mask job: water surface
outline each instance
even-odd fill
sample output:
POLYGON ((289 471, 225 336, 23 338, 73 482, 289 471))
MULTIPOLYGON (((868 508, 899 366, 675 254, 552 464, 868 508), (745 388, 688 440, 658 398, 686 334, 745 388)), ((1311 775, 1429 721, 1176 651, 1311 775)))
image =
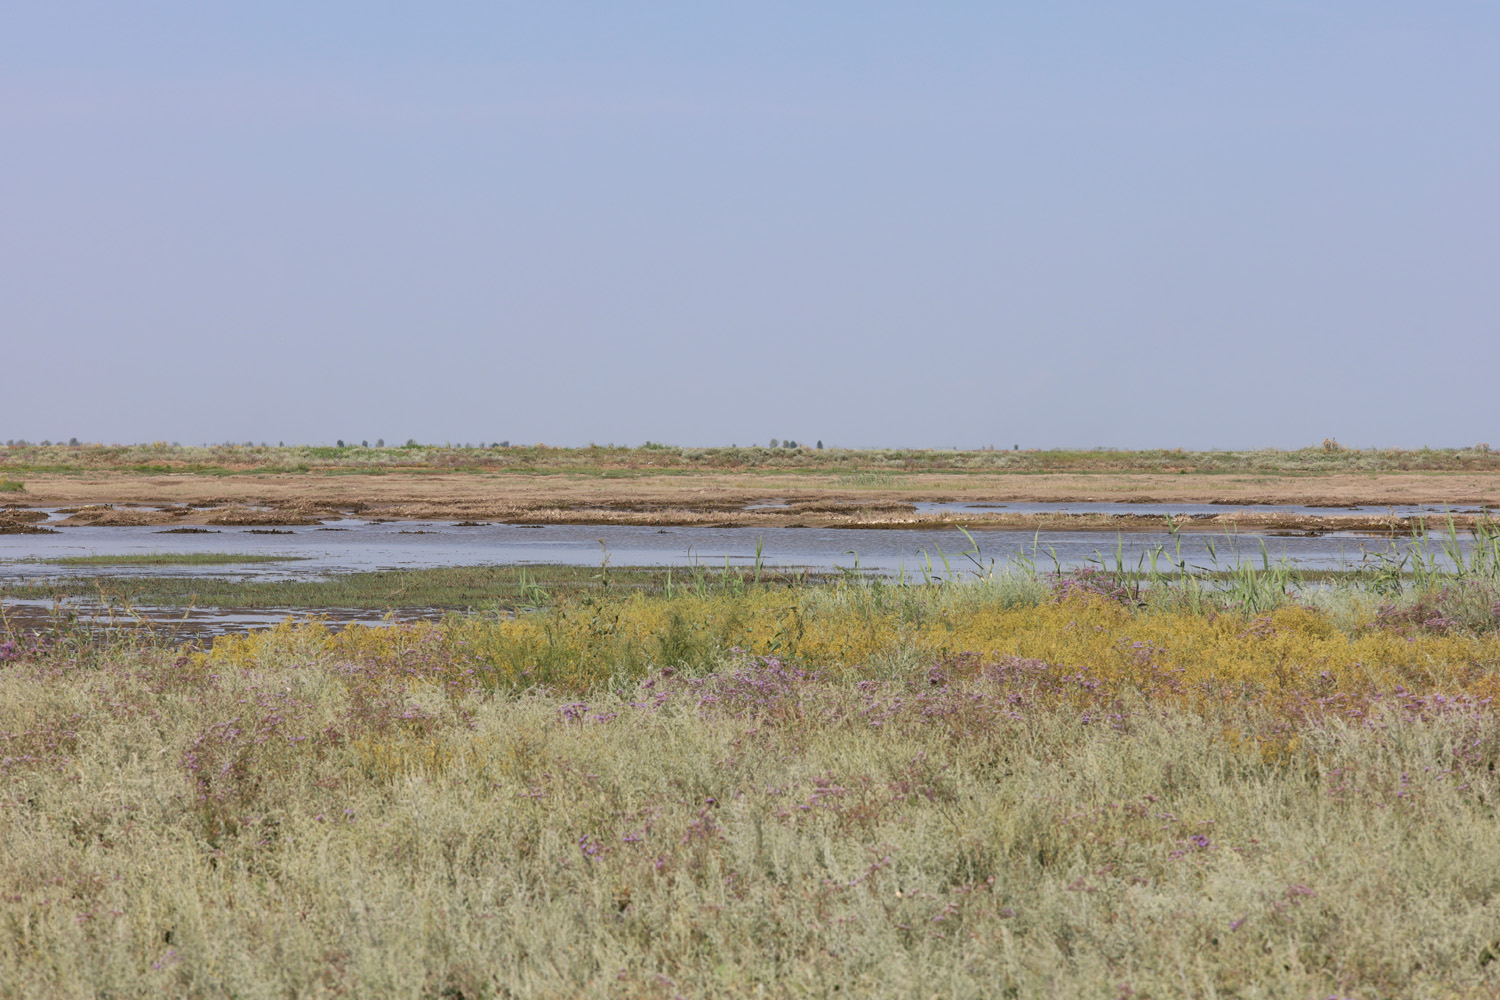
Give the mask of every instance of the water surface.
MULTIPOLYGON (((759 558, 766 567, 828 570, 843 567, 892 574, 942 568, 942 553, 952 561, 971 544, 958 528, 770 528, 758 527, 484 524, 466 527, 444 522, 375 522, 346 518, 321 525, 270 529, 220 528, 204 534, 174 533, 155 526, 67 528, 55 534, 0 536, 0 579, 99 576, 206 576, 248 579, 309 579, 336 573, 483 564, 542 564, 599 565, 606 557, 613 566, 745 566, 759 558), (299 561, 253 565, 61 566, 41 561, 65 556, 164 553, 218 552, 296 556, 299 561)), ((1409 547, 1415 542, 1336 532, 1311 536, 1264 534, 1184 534, 1176 541, 1166 532, 984 530, 974 532, 984 564, 1032 557, 1043 568, 1080 566, 1120 552, 1132 564, 1151 551, 1180 544, 1182 556, 1195 566, 1228 568, 1243 558, 1282 560, 1301 569, 1339 569, 1357 566, 1371 554, 1409 547)))

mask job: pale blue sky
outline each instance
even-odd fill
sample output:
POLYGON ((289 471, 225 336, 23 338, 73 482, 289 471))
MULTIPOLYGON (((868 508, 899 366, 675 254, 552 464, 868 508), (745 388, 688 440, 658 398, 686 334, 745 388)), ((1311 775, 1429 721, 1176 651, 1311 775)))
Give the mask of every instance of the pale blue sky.
POLYGON ((709 4, 49 3, 0 7, 0 437, 130 440, 395 440, 740 443, 787 437, 850 445, 1297 446, 1333 435, 1354 446, 1500 443, 1500 5, 1485 3, 1191 3, 709 4))

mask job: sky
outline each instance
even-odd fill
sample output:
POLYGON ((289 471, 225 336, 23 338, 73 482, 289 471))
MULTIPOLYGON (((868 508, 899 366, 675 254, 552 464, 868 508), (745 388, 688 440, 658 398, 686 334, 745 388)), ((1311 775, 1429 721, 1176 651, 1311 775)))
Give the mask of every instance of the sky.
POLYGON ((74 2, 0 5, 0 439, 346 441, 745 444, 788 438, 853 447, 1299 447, 1333 437, 1351 447, 1500 444, 1500 8, 1487 2, 1025 3, 582 3, 74 2))

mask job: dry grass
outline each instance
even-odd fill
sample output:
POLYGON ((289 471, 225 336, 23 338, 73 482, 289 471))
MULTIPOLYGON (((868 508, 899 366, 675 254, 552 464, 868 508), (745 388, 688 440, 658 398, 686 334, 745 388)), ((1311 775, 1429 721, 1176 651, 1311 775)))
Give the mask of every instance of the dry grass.
POLYGON ((314 625, 221 644, 206 654, 56 637, 0 644, 0 844, 0 996, 672 997, 677 996, 1492 996, 1500 982, 1500 826, 1495 819, 1500 723, 1489 702, 1500 657, 1493 635, 1352 605, 1336 615, 1294 607, 1264 616, 1133 610, 1078 592, 1060 602, 975 586, 904 595, 859 589, 660 597, 581 605, 512 623, 466 619, 435 627, 330 634, 314 625))
POLYGON ((1500 472, 1500 451, 1479 447, 1408 450, 1314 446, 1291 450, 1269 449, 1200 452, 1171 449, 1124 451, 1109 449, 962 450, 937 448, 885 449, 730 447, 688 448, 661 445, 566 448, 538 444, 503 448, 432 443, 405 447, 334 447, 231 444, 196 447, 158 443, 147 445, 0 445, 0 469, 48 472, 113 471, 146 473, 193 472, 209 475, 337 470, 375 473, 397 471, 545 471, 616 475, 667 470, 821 470, 846 474, 844 486, 891 486, 888 476, 925 471, 1202 473, 1457 472, 1500 472))

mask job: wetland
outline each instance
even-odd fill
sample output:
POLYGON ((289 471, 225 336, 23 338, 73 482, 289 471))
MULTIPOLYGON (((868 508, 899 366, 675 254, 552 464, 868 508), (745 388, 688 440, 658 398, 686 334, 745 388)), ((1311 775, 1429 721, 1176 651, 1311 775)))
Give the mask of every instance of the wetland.
POLYGON ((13 619, 53 614, 59 598, 74 612, 189 613, 201 628, 217 631, 268 624, 277 614, 328 613, 354 620, 430 618, 452 610, 527 606, 522 592, 575 593, 603 584, 661 590, 671 571, 811 579, 868 573, 896 580, 954 576, 981 567, 1041 566, 1055 572, 1172 557, 1206 574, 1228 572, 1246 558, 1311 576, 1356 576, 1425 548, 1416 536, 1449 528, 1466 537, 1500 504, 1500 463, 1485 451, 1200 453, 860 451, 838 449, 472 448, 328 449, 14 446, 0 449, 0 468, 11 485, 0 509, 0 592, 13 619))
POLYGON ((925 994, 939 977, 962 995, 1113 995, 1128 977, 1140 996, 1180 992, 1183 942, 1204 956, 1203 990, 1221 995, 1485 995, 1495 992, 1493 770, 1500 759, 1500 536, 1491 520, 1495 474, 1469 468, 1299 471, 1297 455, 1201 474, 1081 469, 1023 472, 861 468, 712 471, 580 465, 582 449, 530 468, 384 471, 8 470, 0 560, 0 779, 13 788, 0 886, 17 919, 0 932, 0 978, 20 995, 309 995, 501 996, 528 982, 539 995, 637 996, 690 995, 737 995, 742 983, 836 984, 840 995, 925 994))

